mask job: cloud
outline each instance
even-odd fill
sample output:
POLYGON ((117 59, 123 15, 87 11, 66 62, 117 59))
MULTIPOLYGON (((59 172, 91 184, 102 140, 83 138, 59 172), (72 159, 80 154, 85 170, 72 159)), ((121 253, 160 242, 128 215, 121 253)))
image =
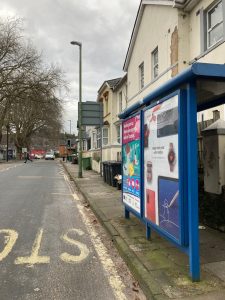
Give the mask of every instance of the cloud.
MULTIPOLYGON (((96 100, 98 90, 104 80, 115 78, 123 75, 122 69, 124 61, 140 0, 116 0, 112 1, 100 0, 23 0, 1 0, 0 15, 15 15, 24 19, 24 33, 26 37, 31 39, 35 47, 42 52, 46 64, 55 64, 63 69, 67 79, 70 84, 70 93, 67 98, 71 100, 78 98, 79 88, 79 51, 78 47, 70 45, 70 41, 75 40, 82 42, 83 86, 83 99, 87 101, 96 100)), ((70 119, 75 125, 77 115, 69 113, 67 105, 65 108, 65 120, 70 119)), ((69 122, 65 125, 68 132, 69 122)))

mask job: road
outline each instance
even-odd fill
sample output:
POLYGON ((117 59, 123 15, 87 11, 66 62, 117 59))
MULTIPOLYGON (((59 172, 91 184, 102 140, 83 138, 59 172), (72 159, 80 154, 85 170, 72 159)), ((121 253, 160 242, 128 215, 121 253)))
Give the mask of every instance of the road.
POLYGON ((94 225, 97 221, 93 215, 88 216, 84 206, 81 202, 80 198, 67 178, 60 163, 55 161, 42 161, 6 165, 0 164, 0 283, 0 300, 23 299, 42 299, 53 300, 70 299, 110 299, 135 299, 130 290, 130 283, 124 282, 118 274, 116 263, 110 258, 111 254, 99 238, 100 234, 94 225))

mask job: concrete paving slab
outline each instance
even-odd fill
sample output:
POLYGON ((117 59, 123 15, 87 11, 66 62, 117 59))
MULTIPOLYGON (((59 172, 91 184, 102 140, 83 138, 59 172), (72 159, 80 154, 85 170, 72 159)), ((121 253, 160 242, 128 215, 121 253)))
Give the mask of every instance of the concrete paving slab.
MULTIPOLYGON (((205 264, 204 267, 205 270, 209 270, 210 271, 218 277, 223 281, 225 282, 225 261, 218 261, 220 262, 216 262, 205 264)), ((224 297, 225 299, 225 294, 224 297)))
POLYGON ((159 236, 158 234, 153 231, 151 236, 151 240, 147 241, 145 236, 146 234, 144 224, 131 214, 129 219, 124 219, 124 207, 121 201, 121 192, 103 182, 103 178, 91 171, 84 171, 84 178, 89 177, 89 180, 85 179, 77 179, 78 166, 74 168, 67 164, 67 170, 73 178, 78 188, 89 203, 91 208, 97 216, 99 220, 105 227, 111 236, 120 253, 139 282, 148 299, 155 299, 159 300, 166 299, 195 299, 199 300, 206 299, 215 299, 220 300, 221 295, 225 295, 223 291, 225 287, 225 281, 223 269, 225 269, 225 235, 208 228, 200 231, 201 257, 202 268, 201 269, 201 281, 198 283, 193 283, 189 276, 189 263, 187 255, 179 251, 175 246, 159 236), (214 298, 207 298, 210 294, 214 298))

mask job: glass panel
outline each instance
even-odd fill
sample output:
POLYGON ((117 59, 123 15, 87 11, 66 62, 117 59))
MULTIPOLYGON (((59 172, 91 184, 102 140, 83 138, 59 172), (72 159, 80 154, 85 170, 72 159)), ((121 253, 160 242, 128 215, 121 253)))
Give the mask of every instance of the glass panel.
POLYGON ((117 133, 117 142, 120 143, 120 125, 116 127, 117 133))
POLYGON ((107 138, 103 138, 103 145, 107 145, 108 143, 108 139, 107 138))
POLYGON ((120 92, 119 95, 119 114, 122 110, 122 92, 120 92))
POLYGON ((142 63, 139 68, 140 76, 140 88, 142 89, 144 86, 144 63, 142 63))
POLYGON ((108 128, 103 128, 103 138, 108 138, 108 128))
POLYGON ((222 21, 223 21, 222 4, 222 2, 221 2, 211 10, 209 11, 208 16, 209 23, 208 28, 209 26, 208 30, 209 29, 213 27, 217 24, 221 22, 222 21))
POLYGON ((154 66, 155 65, 158 63, 158 50, 156 50, 153 55, 154 66))
POLYGON ((158 77, 158 65, 154 67, 154 78, 158 77))
POLYGON ((223 38, 223 23, 220 24, 210 31, 208 36, 209 38, 209 45, 208 45, 209 47, 213 45, 217 42, 223 38))

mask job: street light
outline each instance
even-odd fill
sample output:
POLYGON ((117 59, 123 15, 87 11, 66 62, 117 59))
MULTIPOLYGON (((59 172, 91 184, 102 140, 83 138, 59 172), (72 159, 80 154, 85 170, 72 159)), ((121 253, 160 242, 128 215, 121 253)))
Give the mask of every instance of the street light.
POLYGON ((81 43, 77 41, 71 41, 71 44, 77 46, 79 46, 79 106, 78 115, 79 133, 79 155, 79 168, 78 177, 81 178, 82 178, 82 110, 81 106, 82 100, 82 43, 81 43))

